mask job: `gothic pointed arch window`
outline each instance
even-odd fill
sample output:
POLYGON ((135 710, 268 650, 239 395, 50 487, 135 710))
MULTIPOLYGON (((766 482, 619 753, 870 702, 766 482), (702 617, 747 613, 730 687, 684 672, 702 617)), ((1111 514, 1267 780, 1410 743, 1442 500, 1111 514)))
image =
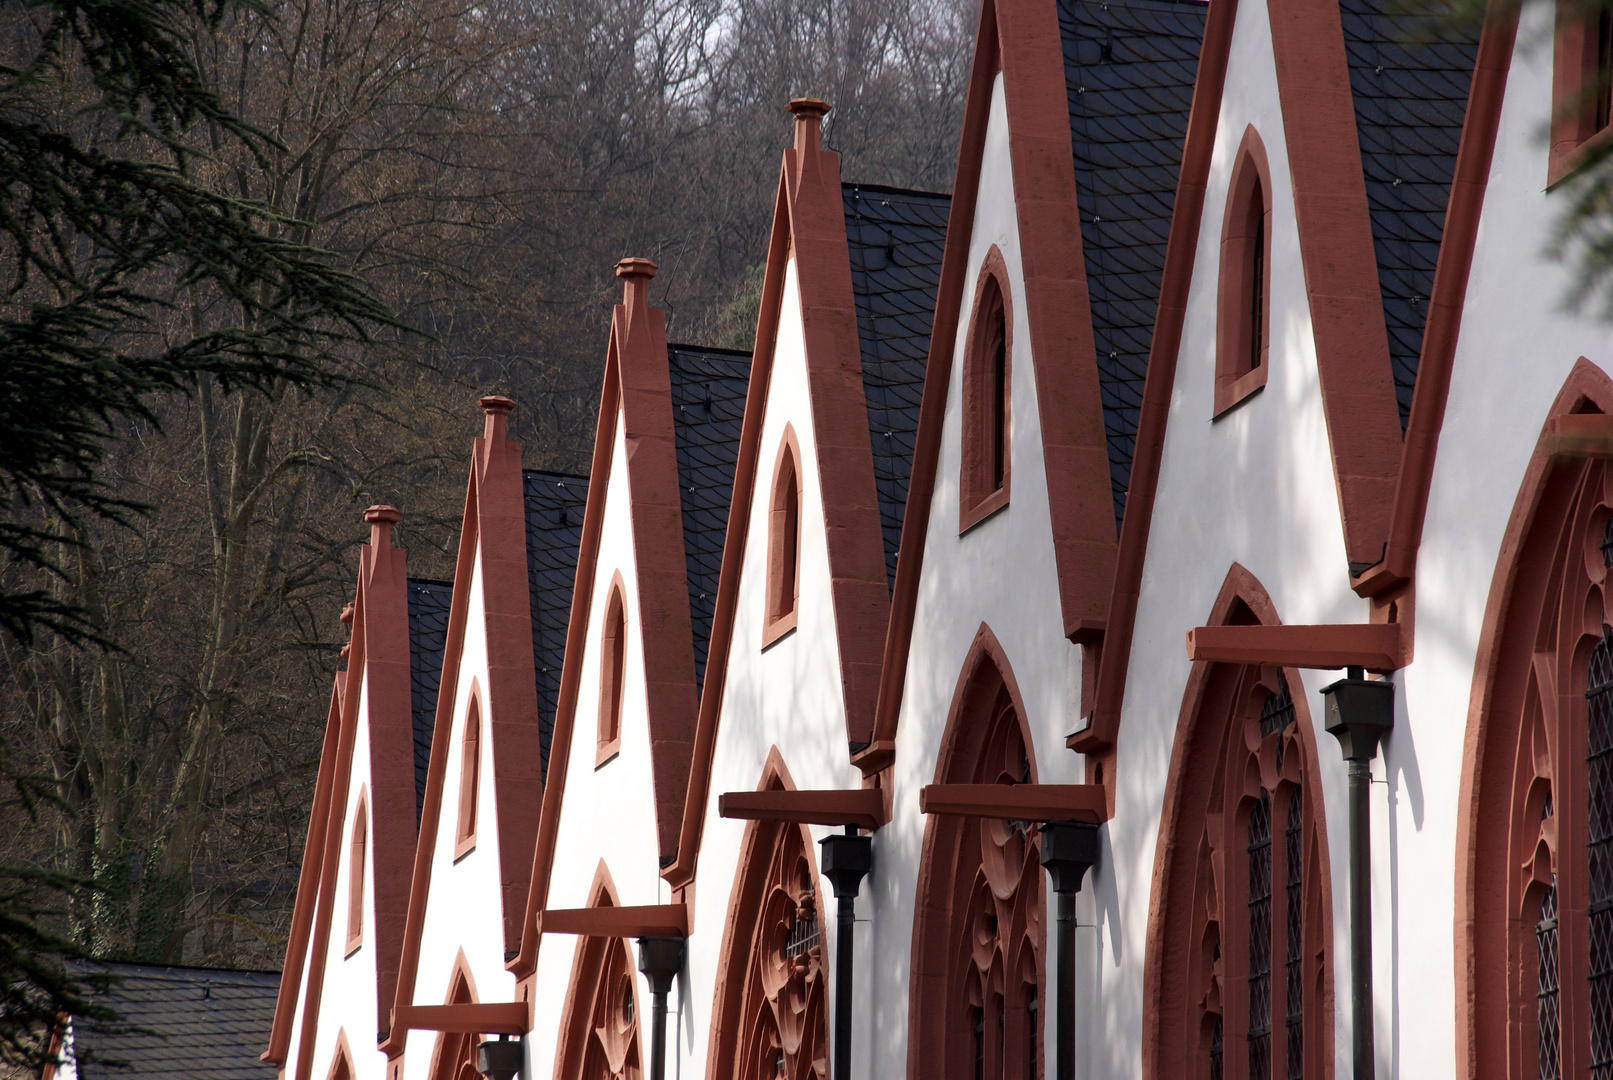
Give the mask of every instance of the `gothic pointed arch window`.
POLYGON ((984 257, 977 277, 976 294, 970 318, 962 376, 962 410, 960 532, 966 531, 1008 504, 1012 462, 1011 445, 1012 327, 1008 272, 1001 252, 994 244, 984 257))
POLYGON ((348 870, 349 878, 346 947, 346 955, 351 955, 361 947, 363 939, 365 882, 367 865, 368 830, 367 793, 361 788, 350 832, 348 870))
MULTIPOLYGON (((477 1050, 478 1034, 443 1032, 438 1035, 432 1056, 428 1080, 482 1080, 482 1075, 477 1068, 477 1050)), ((477 994, 471 977, 467 959, 461 949, 457 957, 445 1004, 470 1004, 477 1002, 477 994)))
POLYGON ((1262 141, 1252 125, 1247 127, 1234 161, 1223 218, 1217 300, 1216 366, 1213 413, 1217 418, 1264 387, 1270 364, 1270 268, 1272 201, 1270 173, 1262 141))
POLYGON ((777 455, 769 505, 766 594, 763 646, 767 646, 795 628, 797 624, 800 588, 801 490, 801 456, 793 426, 786 424, 777 455))
POLYGON ((471 696, 461 743, 461 762, 456 829, 455 859, 474 849, 476 842, 478 805, 479 801, 482 727, 479 696, 473 692, 471 696))
MULTIPOLYGON (((1469 800, 1457 849, 1469 853, 1464 892, 1467 955, 1458 955, 1458 973, 1473 1001, 1465 1016, 1470 1074, 1482 1080, 1554 1080, 1613 1077, 1613 594, 1613 471, 1605 462, 1553 458, 1538 450, 1518 500, 1503 549, 1513 555, 1499 565, 1480 643, 1469 723, 1476 732, 1466 763, 1469 800)), ((1613 405, 1613 384, 1585 365, 1569 381, 1568 402, 1592 392, 1600 403, 1613 405)))
MULTIPOLYGON (((812 1080, 827 1075, 826 978, 823 926, 824 911, 810 836, 804 826, 774 822, 748 823, 719 960, 719 987, 713 1015, 712 1053, 707 1075, 715 1080, 812 1080)), ((794 787, 775 747, 765 765, 761 791, 794 787)))
MULTIPOLYGON (((909 1075, 946 1080, 1033 1080, 1043 1074, 1045 975, 1045 890, 1036 831, 1029 823, 934 815, 926 823, 918 890, 933 901, 920 907, 915 920, 909 1027, 909 1075)), ((1016 683, 996 637, 983 625, 977 634, 954 695, 936 773, 935 783, 1035 783, 1035 755, 1016 683)))
MULTIPOLYGON (((1169 771, 1157 876, 1160 892, 1150 917, 1145 976, 1152 1008, 1146 1017, 1144 1075, 1152 1080, 1324 1080, 1332 1075, 1331 895, 1314 734, 1304 702, 1294 697, 1298 673, 1270 667, 1199 663, 1190 679, 1169 771)), ((1276 622, 1269 600, 1252 576, 1234 566, 1211 622, 1241 624, 1276 622)))
MULTIPOLYGON (((643 1074, 639 1019, 638 980, 628 941, 618 938, 580 937, 577 942, 556 1052, 556 1080, 641 1080, 643 1074)), ((616 906, 616 895, 607 869, 602 861, 590 891, 590 906, 616 906)))
POLYGON ((627 630, 622 577, 618 572, 613 577, 607 602, 601 642, 601 674, 596 757, 596 768, 613 759, 620 749, 627 646, 627 630))

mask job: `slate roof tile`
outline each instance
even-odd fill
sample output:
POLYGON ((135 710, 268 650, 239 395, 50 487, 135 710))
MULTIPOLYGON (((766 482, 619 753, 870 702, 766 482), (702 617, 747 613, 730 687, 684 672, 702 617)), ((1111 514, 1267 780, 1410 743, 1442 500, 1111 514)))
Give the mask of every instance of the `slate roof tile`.
POLYGON ((1340 9, 1398 407, 1403 429, 1408 421, 1428 304, 1477 50, 1476 30, 1463 31, 1437 42, 1419 39, 1415 14, 1396 12, 1392 0, 1341 0, 1340 9))
POLYGON ((877 490, 886 560, 888 588, 893 585, 909 481, 951 197, 873 185, 843 184, 846 223, 877 490))
POLYGON ((274 1080, 278 1067, 258 1060, 268 1042, 280 981, 279 973, 155 966, 138 964, 71 962, 68 969, 75 977, 90 982, 93 1000, 114 1010, 119 1018, 111 1023, 76 1017, 72 1020, 73 1052, 81 1080, 136 1080, 147 1077, 175 1080, 274 1080))
POLYGON ((1122 519, 1179 167, 1203 30, 1206 5, 1189 0, 1058 0, 1081 226, 1117 527, 1122 519))
POLYGON ((702 687, 717 592, 752 356, 747 352, 671 344, 668 349, 673 413, 697 684, 702 687))
POLYGON ((555 719, 589 481, 586 477, 536 470, 523 470, 530 608, 539 712, 541 768, 546 772, 555 719))
POLYGON ((412 702, 412 722, 414 751, 417 827, 422 809, 452 595, 452 583, 415 579, 410 579, 407 584, 412 702))

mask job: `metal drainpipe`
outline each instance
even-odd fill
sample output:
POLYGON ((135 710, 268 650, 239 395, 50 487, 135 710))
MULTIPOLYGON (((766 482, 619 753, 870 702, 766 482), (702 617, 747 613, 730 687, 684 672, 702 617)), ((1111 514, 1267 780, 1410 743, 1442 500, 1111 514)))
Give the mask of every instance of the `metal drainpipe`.
POLYGON ((1353 1065, 1352 1080, 1375 1080, 1374 1003, 1372 968, 1370 799, 1370 765, 1382 736, 1393 728, 1394 716, 1394 685, 1386 680, 1368 680, 1360 667, 1349 667, 1345 678, 1323 688, 1326 730, 1337 738, 1348 767, 1348 809, 1350 886, 1349 895, 1353 1065))
POLYGON ((871 837, 859 835, 856 825, 846 825, 844 835, 831 835, 819 841, 822 850, 820 869, 832 882, 838 903, 837 936, 835 970, 835 1002, 833 1060, 833 1080, 851 1080, 851 1043, 854 906, 862 878, 873 869, 871 837))
POLYGON ((642 937, 638 939, 639 953, 639 969, 649 980, 652 996, 652 1020, 650 1062, 650 1080, 665 1080, 665 1029, 668 1010, 667 999, 672 983, 684 965, 686 954, 686 940, 679 937, 642 937))
POLYGON ((1100 848, 1098 825, 1071 821, 1044 822, 1040 829, 1040 859, 1052 877, 1057 899, 1057 999, 1056 1080, 1074 1080, 1075 960, 1075 900, 1088 868, 1097 862, 1100 848))

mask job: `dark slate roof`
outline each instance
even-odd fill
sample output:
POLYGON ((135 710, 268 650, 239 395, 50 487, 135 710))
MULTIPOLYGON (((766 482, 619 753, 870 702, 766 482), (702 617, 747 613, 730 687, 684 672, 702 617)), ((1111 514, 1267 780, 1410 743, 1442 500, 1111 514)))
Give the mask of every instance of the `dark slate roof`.
POLYGON ((844 184, 843 195, 875 473, 887 567, 888 586, 893 588, 951 197, 873 185, 844 184))
POLYGON ((411 579, 407 582, 415 774, 417 827, 422 809, 444 653, 452 592, 452 583, 411 579))
POLYGON ((1064 53, 1076 183, 1117 527, 1123 515, 1171 216, 1205 18, 1205 4, 1191 0, 1057 0, 1064 53))
POLYGON ((268 1043, 280 980, 279 973, 157 966, 137 964, 71 962, 69 972, 90 985, 92 1000, 113 1010, 118 1018, 110 1022, 76 1017, 72 1019, 73 1055, 82 1080, 158 1077, 174 1080, 274 1080, 278 1067, 258 1060, 268 1043))
POLYGON ((1396 11, 1392 0, 1341 0, 1340 6, 1380 284, 1402 428, 1408 420, 1426 316, 1477 48, 1477 25, 1457 33, 1446 30, 1442 41, 1413 44, 1416 14, 1396 11))
POLYGON ((703 684, 751 363, 751 353, 671 344, 668 353, 697 685, 703 684))
POLYGON ((546 772, 554 725, 589 479, 560 473, 527 470, 523 472, 532 631, 539 710, 541 767, 546 772))

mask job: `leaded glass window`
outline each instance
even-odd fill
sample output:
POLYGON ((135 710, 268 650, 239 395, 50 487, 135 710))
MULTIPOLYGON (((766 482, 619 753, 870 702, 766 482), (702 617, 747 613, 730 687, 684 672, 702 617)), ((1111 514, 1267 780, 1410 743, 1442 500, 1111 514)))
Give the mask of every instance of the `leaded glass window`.
POLYGON ((1287 1080, 1303 1080, 1303 877, 1302 866, 1303 844, 1303 814, 1301 792, 1297 787, 1289 795, 1287 826, 1285 832, 1286 892, 1286 989, 1287 1080))
POLYGON ((1272 923, 1271 919, 1272 875, 1271 797, 1265 791, 1250 813, 1248 825, 1248 897, 1249 955, 1248 969, 1249 1011, 1249 1080, 1270 1080, 1272 923))
POLYGON ((1587 678, 1587 841, 1589 865, 1587 908, 1589 954, 1590 1080, 1613 1080, 1613 630, 1604 629, 1603 637, 1592 651, 1587 678))

